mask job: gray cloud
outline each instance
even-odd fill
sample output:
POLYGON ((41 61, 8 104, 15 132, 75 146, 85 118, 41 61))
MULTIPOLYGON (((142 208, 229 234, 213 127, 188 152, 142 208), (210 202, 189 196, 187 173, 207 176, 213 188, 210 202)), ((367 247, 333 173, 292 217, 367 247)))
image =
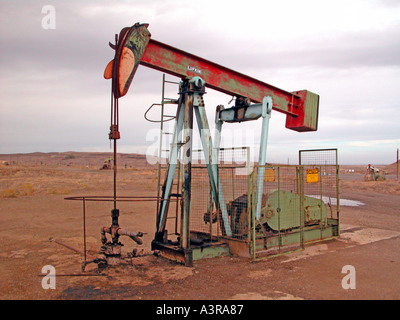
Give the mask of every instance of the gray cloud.
MULTIPOLYGON (((400 64, 400 25, 398 20, 386 28, 369 30, 348 30, 316 37, 311 35, 300 38, 272 39, 271 34, 279 29, 259 31, 262 37, 247 36, 222 33, 213 25, 203 25, 201 16, 195 19, 197 12, 196 5, 172 1, 83 1, 15 1, 0 2, 2 25, 0 32, 0 66, 2 73, 0 80, 0 93, 2 97, 0 104, 0 152, 55 151, 107 145, 110 82, 102 78, 104 68, 114 55, 108 44, 121 29, 136 22, 149 22, 153 38, 267 82, 290 91, 306 88, 321 94, 320 126, 317 133, 298 134, 284 129, 284 120, 278 120, 279 124, 272 127, 271 142, 284 144, 288 141, 298 141, 299 145, 308 139, 329 143, 350 140, 396 139, 400 134, 397 122, 400 107, 394 97, 400 64), (41 26, 41 7, 52 3, 57 11, 57 30, 43 30, 41 26), (379 109, 373 109, 379 103, 379 109)), ((150 104, 160 99, 161 73, 143 67, 138 70, 128 95, 122 99, 124 140, 120 144, 144 145, 147 130, 155 126, 144 121, 143 113, 150 104)), ((217 100, 210 89, 206 97, 211 119, 217 100)), ((374 2, 378 5, 398 7, 397 1, 374 2)), ((227 17, 220 17, 229 26, 239 23, 227 17)))
POLYGON ((226 47, 233 47, 233 50, 225 51, 214 53, 215 59, 229 63, 236 66, 244 65, 248 69, 258 69, 262 68, 270 70, 274 69, 308 67, 327 67, 331 69, 343 69, 363 67, 400 66, 400 23, 390 29, 381 31, 352 33, 333 38, 319 38, 308 44, 294 43, 292 47, 285 46, 281 49, 278 45, 270 47, 266 44, 263 50, 249 50, 246 54, 245 60, 240 53, 240 46, 236 47, 230 44, 226 47))

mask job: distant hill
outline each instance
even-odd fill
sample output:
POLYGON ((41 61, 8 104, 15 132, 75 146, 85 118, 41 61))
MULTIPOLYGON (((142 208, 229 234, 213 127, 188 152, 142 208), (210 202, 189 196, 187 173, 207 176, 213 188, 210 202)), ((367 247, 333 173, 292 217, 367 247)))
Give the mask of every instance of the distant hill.
POLYGON ((396 174, 397 172, 397 162, 395 162, 385 167, 383 170, 386 171, 387 174, 396 174))
MULTIPOLYGON (((39 165, 55 167, 60 166, 101 168, 105 161, 113 158, 113 152, 80 152, 70 151, 68 152, 52 152, 46 153, 40 152, 9 154, 0 154, 0 162, 10 165, 25 165, 30 166, 35 165, 39 165)), ((134 167, 146 167, 153 166, 155 158, 153 157, 147 157, 146 155, 133 153, 132 154, 126 153, 117 153, 117 162, 119 167, 133 168, 134 167)))

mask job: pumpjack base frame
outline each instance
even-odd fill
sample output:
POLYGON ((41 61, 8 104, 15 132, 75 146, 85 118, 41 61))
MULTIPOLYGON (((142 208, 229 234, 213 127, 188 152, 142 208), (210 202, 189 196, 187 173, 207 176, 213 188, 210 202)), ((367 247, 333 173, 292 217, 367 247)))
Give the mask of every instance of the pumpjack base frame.
MULTIPOLYGON (((252 248, 253 244, 252 241, 227 238, 222 237, 219 241, 211 243, 205 246, 193 246, 189 249, 185 250, 178 245, 173 243, 164 243, 156 241, 152 241, 152 250, 159 250, 164 257, 170 260, 189 266, 193 266, 193 262, 201 259, 232 255, 245 258, 256 260, 304 249, 299 241, 300 231, 296 231, 280 235, 280 237, 274 236, 264 238, 260 238, 255 241, 255 252, 252 248)), ((303 241, 304 245, 311 244, 315 242, 328 241, 339 237, 339 228, 337 224, 333 223, 322 229, 318 227, 306 227, 303 231, 303 241)))
POLYGON ((320 226, 312 226, 304 227, 303 231, 297 230, 290 232, 281 234, 280 237, 274 236, 256 239, 255 244, 255 251, 251 257, 253 260, 257 260, 282 254, 286 254, 294 251, 303 250, 305 245, 306 245, 318 242, 327 241, 338 238, 340 235, 339 224, 337 220, 333 219, 328 219, 328 225, 322 229, 320 226))
MULTIPOLYGON (((304 249, 304 246, 318 242, 336 239, 340 236, 339 220, 328 218, 326 227, 322 227, 318 225, 308 226, 304 226, 302 230, 298 228, 288 232, 283 232, 279 235, 275 235, 260 237, 256 237, 255 241, 248 239, 238 239, 222 236, 218 237, 212 237, 212 240, 204 246, 198 246, 192 245, 189 251, 185 251, 177 245, 170 243, 167 244, 153 241, 152 246, 152 250, 160 250, 165 257, 191 267, 194 261, 208 258, 212 258, 222 256, 232 256, 248 258, 254 261, 263 259, 304 249)), ((192 231, 190 236, 194 239, 205 239, 209 235, 205 233, 192 231)))
POLYGON ((154 250, 158 250, 161 252, 161 256, 170 260, 183 264, 187 266, 193 266, 192 250, 191 249, 187 249, 185 250, 177 245, 173 243, 164 243, 154 240, 153 240, 151 244, 151 249, 154 250))
MULTIPOLYGON (((229 244, 222 239, 219 241, 211 241, 206 243, 202 245, 192 245, 188 248, 184 249, 176 242, 171 242, 165 243, 157 240, 153 240, 151 245, 151 249, 160 251, 161 255, 162 256, 168 259, 185 265, 186 266, 193 266, 193 262, 199 260, 208 258, 212 258, 222 256, 227 256, 231 254, 229 244)), ((197 235, 199 236, 194 236, 193 239, 201 239, 201 234, 197 235)))

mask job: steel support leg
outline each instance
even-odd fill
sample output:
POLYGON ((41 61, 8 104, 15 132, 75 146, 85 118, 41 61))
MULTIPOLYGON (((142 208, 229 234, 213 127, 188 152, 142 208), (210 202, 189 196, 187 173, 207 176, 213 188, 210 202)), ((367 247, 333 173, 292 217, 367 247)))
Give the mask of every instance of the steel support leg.
POLYGON ((262 104, 262 129, 260 146, 259 157, 259 165, 257 173, 256 203, 256 209, 255 216, 258 221, 261 216, 261 212, 263 191, 264 179, 266 159, 266 155, 268 139, 269 119, 270 121, 272 106, 272 101, 271 97, 264 97, 262 104))
POLYGON ((230 227, 228 214, 221 183, 219 178, 217 165, 218 163, 219 141, 218 142, 218 148, 213 149, 211 135, 204 106, 200 104, 201 105, 195 106, 195 111, 203 149, 204 151, 212 192, 215 203, 217 209, 220 208, 222 215, 223 223, 226 235, 232 236, 231 227, 230 227))
POLYGON ((190 215, 191 193, 191 173, 192 151, 192 142, 193 120, 193 94, 187 94, 185 100, 184 111, 183 144, 183 182, 182 193, 183 203, 182 224, 181 243, 181 247, 186 250, 190 248, 190 215))

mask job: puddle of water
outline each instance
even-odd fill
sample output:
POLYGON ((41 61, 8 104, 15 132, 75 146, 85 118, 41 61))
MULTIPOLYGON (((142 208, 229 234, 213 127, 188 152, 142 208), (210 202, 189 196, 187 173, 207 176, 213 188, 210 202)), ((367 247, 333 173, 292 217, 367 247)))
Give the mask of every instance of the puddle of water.
POLYGON ((367 244, 378 241, 390 239, 396 237, 400 236, 400 233, 395 231, 378 229, 372 228, 362 228, 360 229, 354 228, 349 230, 350 232, 343 232, 338 240, 348 242, 354 242, 359 245, 367 244))
MULTIPOLYGON (((346 199, 340 199, 340 206, 348 206, 355 207, 359 206, 364 205, 364 203, 359 201, 346 199)), ((332 197, 322 196, 322 200, 324 203, 333 205, 337 205, 337 199, 332 197)), ((321 196, 319 195, 306 195, 309 197, 318 198, 316 199, 321 199, 321 196)))
POLYGON ((284 260, 280 263, 285 263, 289 262, 333 252, 358 245, 364 245, 384 240, 400 237, 400 233, 395 231, 372 228, 367 228, 343 224, 340 224, 340 229, 341 231, 340 236, 337 241, 344 243, 344 247, 335 248, 330 246, 330 243, 318 244, 313 244, 307 245, 303 251, 290 253, 285 256, 287 260, 284 260))
POLYGON ((364 205, 364 203, 359 201, 346 199, 340 199, 340 205, 343 206, 350 206, 354 207, 364 205))

